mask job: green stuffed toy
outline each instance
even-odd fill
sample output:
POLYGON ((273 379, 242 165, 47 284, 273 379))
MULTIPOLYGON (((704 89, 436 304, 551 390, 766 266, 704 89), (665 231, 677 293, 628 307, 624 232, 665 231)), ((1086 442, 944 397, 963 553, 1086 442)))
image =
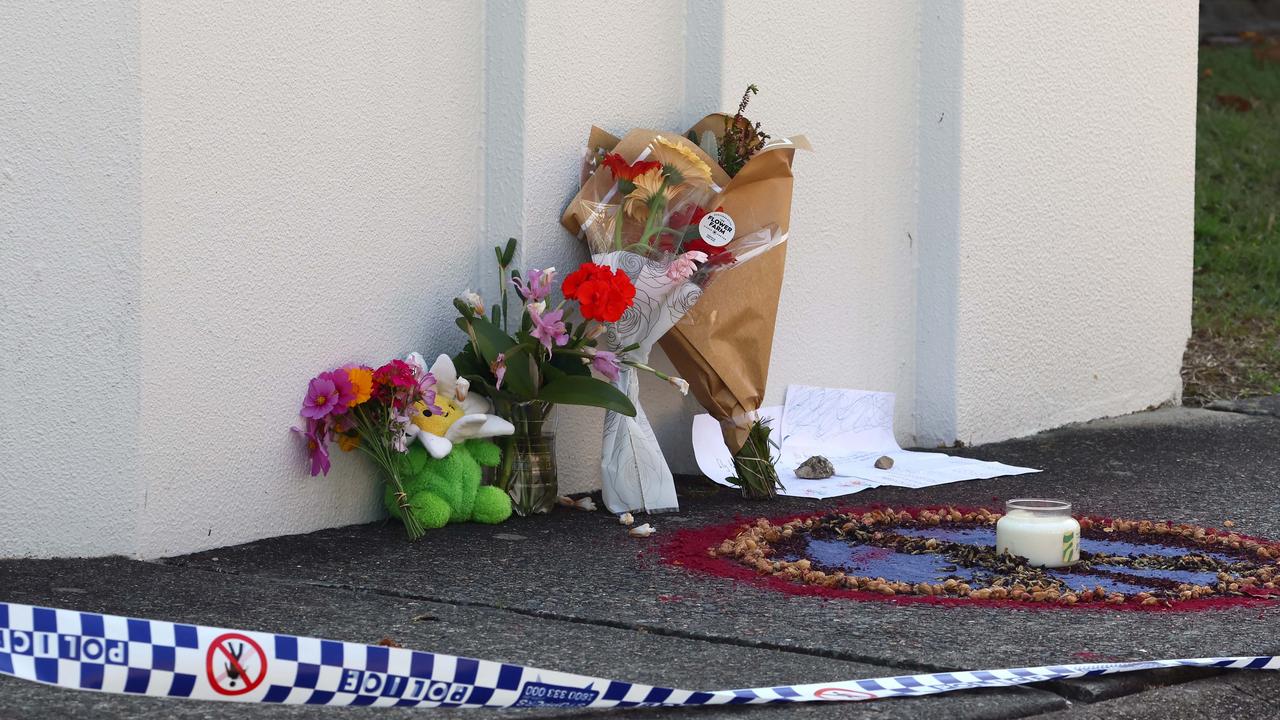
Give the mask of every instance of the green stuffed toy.
MULTIPOLYGON (((489 413, 491 408, 487 399, 469 393, 467 381, 457 375, 451 358, 441 354, 430 370, 435 379, 435 408, 427 414, 425 404, 421 404, 408 429, 411 443, 404 457, 401 481, 414 517, 427 529, 439 528, 451 523, 471 521, 488 524, 500 524, 512 514, 510 497, 500 488, 482 485, 483 466, 496 467, 501 462, 501 450, 486 438, 510 435, 515 431, 510 422, 489 413)), ((393 517, 402 520, 402 511, 389 484, 384 495, 384 504, 393 517)), ((426 367, 422 357, 415 352, 406 361, 426 367)))
MULTIPOLYGON (((470 439, 454 446, 449 454, 441 459, 432 458, 425 447, 416 443, 411 446, 405 458, 402 482, 413 514, 426 530, 439 528, 449 523, 472 521, 487 524, 497 524, 506 520, 513 512, 509 496, 498 487, 482 485, 482 466, 496 467, 501 461, 501 451, 494 443, 480 439, 470 439)), ((387 485, 383 502, 392 516, 401 519, 402 515, 391 486, 387 485)))

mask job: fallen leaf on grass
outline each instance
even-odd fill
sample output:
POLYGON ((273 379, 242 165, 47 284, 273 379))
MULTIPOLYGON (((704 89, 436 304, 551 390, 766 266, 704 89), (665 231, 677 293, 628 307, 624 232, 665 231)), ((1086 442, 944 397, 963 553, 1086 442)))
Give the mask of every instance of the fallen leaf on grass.
POLYGON ((1253 53, 1255 60, 1261 64, 1268 63, 1280 63, 1280 44, 1272 44, 1253 48, 1253 53))
POLYGON ((1226 108, 1234 110, 1238 112, 1250 112, 1253 108, 1253 103, 1248 99, 1237 95, 1223 94, 1215 96, 1218 104, 1226 108))

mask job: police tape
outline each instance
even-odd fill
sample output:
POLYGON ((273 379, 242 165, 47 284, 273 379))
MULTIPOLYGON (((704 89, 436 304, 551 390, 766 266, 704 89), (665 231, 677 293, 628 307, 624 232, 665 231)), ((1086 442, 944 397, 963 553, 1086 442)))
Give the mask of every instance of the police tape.
POLYGON ((1012 686, 1045 681, 1179 666, 1278 670, 1280 656, 1224 657, 932 673, 796 685, 708 691, 674 689, 415 650, 271 633, 226 629, 0 602, 0 674, 71 689, 150 696, 261 703, 402 707, 602 707, 677 706, 861 700, 931 694, 963 689, 1012 686))

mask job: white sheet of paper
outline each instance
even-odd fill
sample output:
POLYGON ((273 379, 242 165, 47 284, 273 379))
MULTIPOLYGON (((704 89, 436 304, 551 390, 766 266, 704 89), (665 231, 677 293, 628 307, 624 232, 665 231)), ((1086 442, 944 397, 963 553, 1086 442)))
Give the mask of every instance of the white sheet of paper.
MULTIPOLYGON (((726 479, 734 474, 731 454, 724 443, 719 422, 707 414, 700 414, 693 419, 693 443, 696 461, 703 474, 719 484, 729 487, 738 487, 726 479)), ((860 477, 840 475, 821 480, 802 479, 795 476, 794 467, 780 463, 776 467, 783 486, 782 495, 820 499, 850 494, 874 487, 876 483, 860 477)), ((776 439, 779 435, 783 408, 779 405, 759 409, 761 418, 769 421, 775 430, 772 436, 776 439)))
MULTIPOLYGON (((935 453, 902 450, 893 435, 894 399, 893 393, 793 385, 788 387, 785 406, 761 408, 760 416, 770 421, 775 429, 773 436, 780 444, 778 475, 784 487, 782 495, 822 499, 850 494, 883 485, 920 488, 960 481, 1030 473, 1040 470, 935 453), (823 455, 832 462, 837 475, 820 481, 795 477, 794 469, 812 455, 823 455), (873 466, 880 456, 892 457, 895 466, 885 471, 873 466)), ((725 479, 734 474, 731 455, 725 446, 718 421, 706 414, 694 418, 692 439, 699 470, 719 484, 736 487, 725 479)))

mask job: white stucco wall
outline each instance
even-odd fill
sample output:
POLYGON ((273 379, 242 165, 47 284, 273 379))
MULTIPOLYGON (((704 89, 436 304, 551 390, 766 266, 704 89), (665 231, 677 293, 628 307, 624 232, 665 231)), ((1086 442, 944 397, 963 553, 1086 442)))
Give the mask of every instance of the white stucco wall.
POLYGON ((148 556, 372 519, 380 513, 377 479, 361 457, 336 457, 328 477, 309 478, 303 470, 303 450, 290 431, 307 377, 350 361, 377 364, 410 350, 453 347, 458 339, 450 317, 451 299, 477 272, 481 199, 482 19, 465 0, 449 3, 333 4, 271 3, 226 7, 202 4, 145 3, 142 12, 143 170, 143 474, 149 492, 136 552, 148 556))
POLYGON ((922 254, 921 319, 919 395, 937 393, 916 417, 921 441, 980 443, 1180 400, 1180 357, 1190 331, 1197 22, 1196 2, 1122 3, 1094 0, 1064 4, 968 3, 943 7, 926 24, 926 69, 921 118, 922 157, 933 163, 921 178, 922 254))
MULTIPOLYGON (((585 253, 558 225, 589 124, 682 128, 711 110, 733 108, 747 82, 761 85, 751 113, 777 133, 805 132, 819 152, 798 156, 790 252, 768 395, 777 402, 790 381, 897 391, 899 436, 904 443, 996 439, 1086 417, 1125 413, 1178 395, 1177 363, 1187 333, 1195 79, 1195 5, 1091 3, 1051 9, 941 2, 794 4, 783 14, 765 0, 632 0, 590 6, 565 0, 329 5, 295 2, 229 7, 146 1, 139 6, 2 6, 0 21, 13 39, 0 46, 0 207, 3 391, 15 418, 0 434, 0 555, 124 554, 153 557, 378 518, 377 477, 358 456, 339 456, 328 478, 307 477, 300 443, 289 434, 307 377, 348 360, 374 362, 412 350, 452 353, 460 343, 448 299, 465 286, 494 291, 490 248, 512 234, 523 238, 522 265, 572 269, 585 253)), ((599 411, 563 408, 558 427, 563 490, 598 486, 599 411)), ((693 471, 687 423, 697 404, 647 380, 642 395, 675 471, 693 471)))
POLYGON ((2 3, 0 11, 0 177, 0 398, 4 398, 4 421, 0 423, 0 556, 131 553, 142 508, 139 440, 141 319, 140 306, 141 209, 139 205, 141 129, 136 3, 88 4, 2 3))

